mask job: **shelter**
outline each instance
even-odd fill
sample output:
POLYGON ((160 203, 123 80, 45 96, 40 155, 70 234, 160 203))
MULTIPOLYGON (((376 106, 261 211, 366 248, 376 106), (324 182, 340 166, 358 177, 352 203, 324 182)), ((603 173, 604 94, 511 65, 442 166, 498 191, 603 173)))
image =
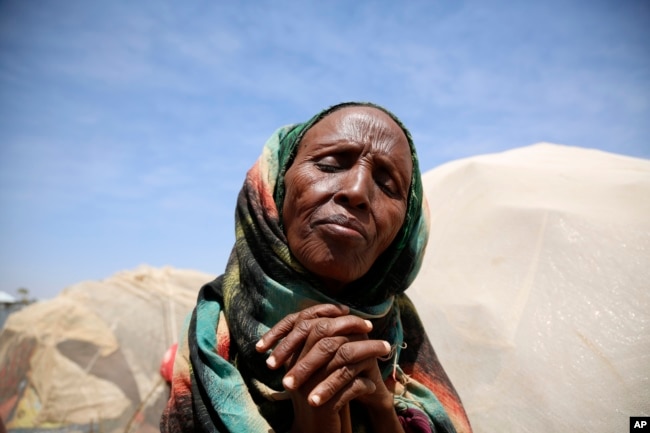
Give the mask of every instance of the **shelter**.
POLYGON ((424 174, 425 192, 430 205, 432 229, 422 271, 408 292, 425 320, 426 329, 446 369, 463 400, 475 432, 628 432, 630 416, 650 416, 650 161, 579 148, 547 144, 540 144, 496 154, 475 157, 448 163, 424 174))
POLYGON ((88 281, 69 287, 54 299, 35 303, 9 317, 0 335, 0 416, 9 432, 157 432, 161 410, 168 397, 168 386, 159 374, 161 358, 167 348, 175 341, 183 319, 194 305, 199 288, 214 277, 194 270, 156 269, 143 266, 135 270, 121 272, 103 281, 88 281))

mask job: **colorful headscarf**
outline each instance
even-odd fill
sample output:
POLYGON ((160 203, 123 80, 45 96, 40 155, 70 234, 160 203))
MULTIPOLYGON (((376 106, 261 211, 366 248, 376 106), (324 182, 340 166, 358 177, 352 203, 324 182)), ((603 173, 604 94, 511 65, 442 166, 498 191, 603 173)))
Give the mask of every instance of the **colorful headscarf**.
MULTIPOLYGON (((265 362, 267 355, 256 353, 255 344, 264 333, 285 316, 315 304, 342 303, 350 306, 352 313, 372 321, 373 327, 370 337, 389 341, 395 349, 391 359, 379 363, 385 381, 397 381, 395 403, 398 414, 423 413, 435 432, 471 432, 462 404, 434 352, 413 306, 404 293, 419 271, 427 240, 428 224, 417 157, 409 132, 393 114, 378 106, 366 103, 345 103, 329 108, 304 123, 280 128, 268 139, 261 156, 248 173, 237 202, 236 217, 236 241, 224 274, 201 289, 195 309, 186 325, 175 362, 171 396, 161 422, 161 431, 173 433, 195 431, 218 432, 284 432, 290 429, 293 418, 293 407, 281 383, 285 370, 269 370, 265 362), (402 128, 409 142, 413 163, 413 170, 405 220, 395 239, 364 277, 349 285, 338 298, 329 298, 321 289, 321 282, 292 257, 282 226, 280 213, 284 198, 284 176, 306 131, 325 116, 341 108, 358 105, 375 107, 385 112, 402 128)), ((360 409, 351 403, 354 432, 366 432, 369 421, 360 409)))

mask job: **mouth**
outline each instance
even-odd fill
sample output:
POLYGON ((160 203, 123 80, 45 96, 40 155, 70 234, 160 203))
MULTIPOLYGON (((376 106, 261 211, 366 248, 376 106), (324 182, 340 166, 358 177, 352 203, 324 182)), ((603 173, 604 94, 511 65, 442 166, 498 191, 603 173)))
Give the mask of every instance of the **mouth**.
POLYGON ((365 228, 359 221, 355 219, 342 214, 335 214, 322 219, 318 220, 315 225, 331 225, 340 227, 346 230, 351 230, 361 235, 362 237, 367 238, 367 232, 365 228))

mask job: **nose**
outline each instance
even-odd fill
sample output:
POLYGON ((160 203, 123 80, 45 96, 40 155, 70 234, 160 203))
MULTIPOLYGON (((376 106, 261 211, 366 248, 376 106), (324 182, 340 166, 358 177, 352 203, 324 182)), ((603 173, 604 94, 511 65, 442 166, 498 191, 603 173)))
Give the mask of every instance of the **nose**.
POLYGON ((372 173, 368 167, 360 166, 355 166, 342 174, 342 180, 340 184, 340 188, 334 196, 334 200, 341 205, 352 207, 361 210, 369 210, 372 194, 372 173))

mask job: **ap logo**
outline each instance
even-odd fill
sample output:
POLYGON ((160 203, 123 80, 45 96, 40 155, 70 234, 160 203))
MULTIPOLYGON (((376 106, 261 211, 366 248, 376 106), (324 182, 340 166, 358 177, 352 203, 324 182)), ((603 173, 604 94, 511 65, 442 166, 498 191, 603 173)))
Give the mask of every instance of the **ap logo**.
POLYGON ((630 417, 630 432, 650 432, 650 417, 630 417))

